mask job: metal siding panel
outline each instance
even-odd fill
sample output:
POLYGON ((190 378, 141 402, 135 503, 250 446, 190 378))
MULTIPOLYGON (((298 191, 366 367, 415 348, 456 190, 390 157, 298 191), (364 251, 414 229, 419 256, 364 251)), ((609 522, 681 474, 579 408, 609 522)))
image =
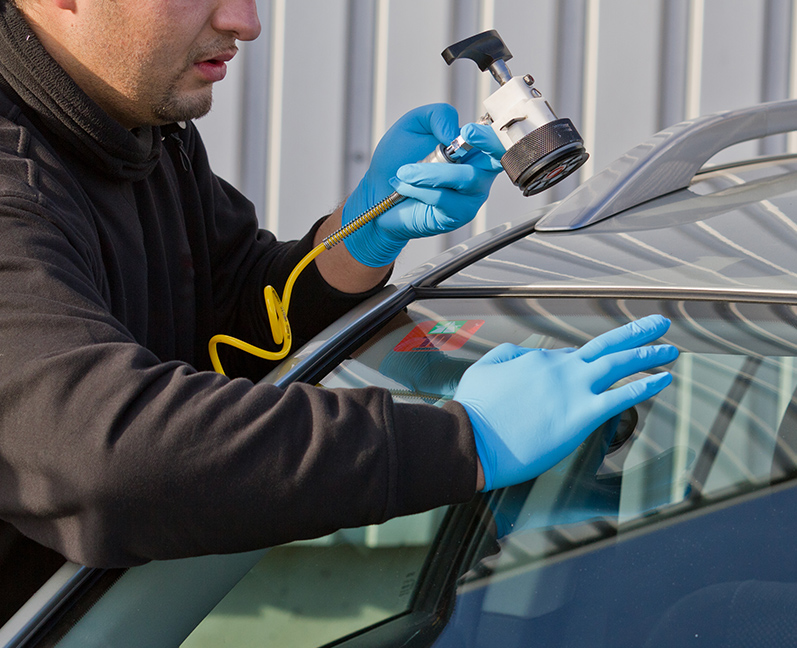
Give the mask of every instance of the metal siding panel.
POLYGON ((279 236, 284 239, 301 237, 319 216, 332 211, 342 198, 341 192, 343 168, 341 156, 344 149, 343 136, 345 131, 344 104, 346 56, 347 4, 345 0, 330 0, 320 3, 310 0, 292 0, 286 3, 284 76, 279 215, 279 236))
POLYGON ((374 91, 374 58, 376 7, 374 0, 349 0, 349 19, 347 40, 348 46, 346 80, 346 130, 344 146, 345 164, 342 195, 348 195, 357 185, 368 168, 371 156, 372 126, 374 91))
POLYGON ((265 226, 267 198, 266 192, 267 172, 269 90, 270 74, 269 62, 271 15, 271 0, 256 0, 262 27, 261 37, 254 41, 242 45, 244 83, 243 84, 240 110, 242 123, 241 133, 238 141, 241 190, 254 204, 261 226, 265 226))
POLYGON ((658 2, 639 2, 635 0, 602 0, 600 4, 600 17, 598 51, 598 83, 596 101, 595 131, 593 138, 595 145, 593 171, 596 173, 639 142, 648 138, 658 130, 658 90, 661 10, 658 2))
MULTIPOLYGON (((555 36, 555 82, 554 105, 559 115, 569 116, 583 137, 585 126, 583 108, 584 100, 585 67, 586 59, 587 7, 586 0, 561 0, 557 5, 557 15, 552 31, 555 36)), ((581 171, 561 182, 546 194, 551 201, 563 199, 578 185, 581 171)))
POLYGON ((389 2, 389 20, 386 97, 384 123, 387 128, 409 110, 421 105, 447 100, 448 68, 439 53, 448 45, 450 17, 450 6, 443 0, 401 0, 401 2, 389 2))
MULTIPOLYGON (((449 3, 442 0, 402 0, 398 2, 382 1, 388 13, 387 43, 378 43, 377 48, 386 46, 385 70, 387 83, 384 87, 383 113, 374 118, 375 126, 374 138, 380 138, 380 120, 385 130, 407 111, 424 104, 448 101, 449 71, 440 54, 449 44, 451 12, 449 3)), ((444 237, 434 237, 410 242, 396 263, 394 276, 399 276, 443 250, 444 237)))
MULTIPOLYGON (((472 115, 480 111, 481 105, 477 95, 478 90, 476 81, 477 77, 467 65, 451 65, 447 74, 448 95, 447 100, 457 109, 463 123, 470 119, 472 115)), ((477 0, 462 0, 452 3, 450 26, 446 46, 472 36, 480 31, 480 14, 481 2, 477 0)))
POLYGON ((661 4, 660 46, 658 114, 657 131, 686 119, 687 57, 689 44, 688 40, 689 0, 667 0, 661 4))
POLYGON ((284 80, 286 0, 274 0, 271 4, 271 27, 270 32, 271 40, 268 52, 269 80, 267 117, 266 194, 265 227, 278 234, 280 207, 280 176, 282 168, 282 117, 284 101, 284 80))
MULTIPOLYGON (((790 65, 789 76, 789 88, 790 96, 797 98, 797 0, 792 0, 791 5, 790 45, 790 52, 789 61, 790 65)), ((787 135, 787 144, 789 152, 797 152, 797 133, 794 132, 787 135)))
MULTIPOLYGON (((790 47, 792 10, 791 0, 767 0, 766 7, 764 34, 764 54, 763 59, 761 97, 762 101, 772 101, 789 98, 790 47)), ((763 139, 758 146, 760 154, 778 154, 786 151, 787 143, 787 136, 784 134, 763 139)))
MULTIPOLYGON (((764 45, 763 38, 765 23, 765 4, 759 0, 705 0, 703 63, 700 110, 703 114, 753 105, 761 101, 762 76, 764 45)), ((737 159, 757 155, 757 143, 750 142, 737 145, 720 153, 712 159, 712 163, 737 159)))

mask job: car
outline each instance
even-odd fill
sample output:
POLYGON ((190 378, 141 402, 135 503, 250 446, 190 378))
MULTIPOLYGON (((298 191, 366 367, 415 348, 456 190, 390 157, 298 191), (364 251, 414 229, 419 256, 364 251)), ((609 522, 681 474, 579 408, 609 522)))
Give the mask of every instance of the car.
POLYGON ((464 370, 495 345, 506 341, 534 348, 574 347, 613 327, 656 312, 673 321, 664 339, 680 348, 670 388, 601 425, 571 456, 531 482, 475 496, 470 502, 361 529, 345 529, 328 537, 245 554, 150 563, 126 570, 98 570, 67 564, 0 630, 4 646, 233 646, 458 647, 613 647, 797 645, 797 515, 797 155, 780 155, 706 167, 713 155, 737 143, 797 129, 797 101, 789 100, 704 116, 664 130, 585 182, 565 199, 471 239, 413 271, 321 333, 265 378, 282 386, 298 380, 330 388, 375 385, 389 389, 397 401, 440 404, 450 399, 464 370))

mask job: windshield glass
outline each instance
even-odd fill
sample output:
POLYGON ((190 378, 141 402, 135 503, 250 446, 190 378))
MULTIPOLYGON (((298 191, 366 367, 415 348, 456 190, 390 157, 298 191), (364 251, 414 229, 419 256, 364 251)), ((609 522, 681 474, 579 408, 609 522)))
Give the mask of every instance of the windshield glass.
POLYGON ((487 495, 482 530, 460 540, 472 555, 452 585, 458 597, 456 611, 439 639, 439 645, 466 645, 456 638, 474 632, 474 646, 567 645, 655 645, 656 631, 689 596, 744 601, 737 583, 797 581, 793 557, 773 548, 786 531, 782 520, 772 519, 773 501, 763 505, 768 514, 755 514, 763 493, 771 497, 795 471, 795 366, 797 309, 777 304, 648 300, 503 298, 499 299, 442 299, 417 302, 393 319, 382 331, 320 382, 327 387, 381 386, 390 390, 396 400, 440 404, 453 397, 460 376, 469 365, 500 342, 547 348, 578 346, 609 329, 648 314, 662 313, 674 322, 665 339, 682 351, 672 370, 675 382, 656 398, 631 409, 602 426, 574 454, 534 481, 487 495), (745 506, 754 512, 738 519, 745 506), (722 584, 728 591, 707 591, 722 584))

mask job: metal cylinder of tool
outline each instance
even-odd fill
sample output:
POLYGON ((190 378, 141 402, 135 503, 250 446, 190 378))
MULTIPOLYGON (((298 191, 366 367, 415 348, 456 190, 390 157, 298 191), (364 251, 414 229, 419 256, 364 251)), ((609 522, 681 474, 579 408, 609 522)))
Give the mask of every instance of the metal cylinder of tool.
POLYGON ((462 136, 459 136, 447 146, 440 144, 428 155, 418 162, 425 163, 456 163, 464 157, 473 147, 467 143, 462 136))
POLYGON ((489 71, 501 86, 483 102, 492 127, 507 152, 500 161, 511 180, 527 196, 538 193, 559 182, 580 167, 589 156, 584 147, 583 140, 570 119, 558 119, 549 103, 534 86, 534 79, 529 75, 514 78, 505 63, 513 56, 494 29, 455 43, 441 54, 448 64, 461 58, 472 59, 482 71, 489 71))

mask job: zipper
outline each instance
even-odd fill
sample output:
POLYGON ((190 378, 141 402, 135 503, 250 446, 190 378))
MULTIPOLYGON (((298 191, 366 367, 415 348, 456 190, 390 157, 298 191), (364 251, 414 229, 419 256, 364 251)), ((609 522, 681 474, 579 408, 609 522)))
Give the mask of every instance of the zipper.
POLYGON ((176 142, 181 163, 182 166, 185 171, 190 171, 191 167, 191 162, 189 157, 185 149, 184 144, 178 133, 172 132, 168 137, 176 142))

